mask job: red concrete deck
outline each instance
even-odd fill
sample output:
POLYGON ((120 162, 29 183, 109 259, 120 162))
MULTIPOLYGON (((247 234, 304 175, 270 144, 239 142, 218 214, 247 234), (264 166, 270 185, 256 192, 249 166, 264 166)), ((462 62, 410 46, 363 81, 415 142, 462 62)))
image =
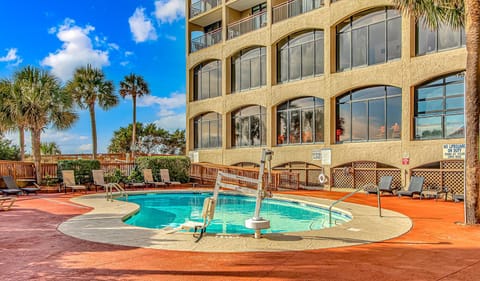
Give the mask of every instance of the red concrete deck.
MULTIPOLYGON (((135 248, 102 244, 80 240, 62 234, 56 229, 59 224, 73 216, 86 212, 90 209, 69 202, 70 194, 43 194, 36 196, 20 196, 11 211, 0 212, 0 280, 370 280, 480 280, 480 226, 467 227, 456 223, 463 220, 463 204, 459 203, 382 196, 382 207, 403 213, 411 217, 414 225, 411 231, 400 237, 383 242, 351 247, 316 250, 298 252, 264 253, 199 253, 135 248)), ((301 191, 293 194, 338 199, 343 193, 316 191, 301 191)), ((358 194, 346 201, 375 206, 377 197, 358 194)))

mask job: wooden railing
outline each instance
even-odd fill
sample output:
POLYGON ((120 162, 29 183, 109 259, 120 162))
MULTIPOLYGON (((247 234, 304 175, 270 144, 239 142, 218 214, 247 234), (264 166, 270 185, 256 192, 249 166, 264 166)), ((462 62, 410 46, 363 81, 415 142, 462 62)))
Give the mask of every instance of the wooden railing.
MULTIPOLYGON (((258 168, 244 168, 233 166, 220 165, 207 163, 192 163, 190 170, 190 178, 203 184, 212 184, 216 181, 217 173, 220 171, 227 173, 248 177, 253 178, 258 178, 258 168)), ((299 190, 299 174, 289 172, 272 170, 271 174, 270 189, 274 190, 285 189, 292 189, 299 190)), ((236 184, 252 187, 247 183, 239 181, 236 184)), ((264 181, 268 183, 268 173, 264 173, 264 181)))

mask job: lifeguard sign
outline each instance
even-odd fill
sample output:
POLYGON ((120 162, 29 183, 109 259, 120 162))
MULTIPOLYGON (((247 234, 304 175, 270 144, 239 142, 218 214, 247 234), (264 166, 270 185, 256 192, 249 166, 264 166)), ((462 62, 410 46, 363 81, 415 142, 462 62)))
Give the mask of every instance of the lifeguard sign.
POLYGON ((466 144, 444 144, 443 147, 443 159, 465 159, 465 154, 466 144))

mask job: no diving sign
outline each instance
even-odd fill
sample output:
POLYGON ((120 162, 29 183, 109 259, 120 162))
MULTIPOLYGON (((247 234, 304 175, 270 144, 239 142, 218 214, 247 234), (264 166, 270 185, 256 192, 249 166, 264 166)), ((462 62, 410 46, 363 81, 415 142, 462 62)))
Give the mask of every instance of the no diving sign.
POLYGON ((444 144, 443 147, 443 159, 465 159, 465 151, 466 145, 464 144, 444 144))

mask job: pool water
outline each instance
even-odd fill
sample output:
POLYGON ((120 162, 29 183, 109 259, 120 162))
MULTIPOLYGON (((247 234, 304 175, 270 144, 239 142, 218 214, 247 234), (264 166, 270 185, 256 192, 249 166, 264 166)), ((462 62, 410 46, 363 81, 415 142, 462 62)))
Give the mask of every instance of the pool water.
MULTIPOLYGON (((125 223, 136 226, 160 229, 166 227, 177 227, 188 221, 202 222, 201 214, 205 197, 211 197, 213 193, 151 193, 139 195, 132 195, 128 197, 128 201, 140 205, 140 211, 127 219, 125 223)), ((316 206, 282 200, 270 199, 263 200, 260 216, 270 221, 271 228, 261 231, 265 233, 296 232, 327 228, 329 223, 328 210, 316 206)), ((207 229, 208 233, 242 234, 251 234, 255 231, 244 227, 245 220, 253 217, 255 206, 255 198, 249 196, 225 194, 220 194, 216 206, 214 219, 207 229)), ((332 220, 337 225, 352 219, 348 215, 337 212, 332 212, 332 220)))

